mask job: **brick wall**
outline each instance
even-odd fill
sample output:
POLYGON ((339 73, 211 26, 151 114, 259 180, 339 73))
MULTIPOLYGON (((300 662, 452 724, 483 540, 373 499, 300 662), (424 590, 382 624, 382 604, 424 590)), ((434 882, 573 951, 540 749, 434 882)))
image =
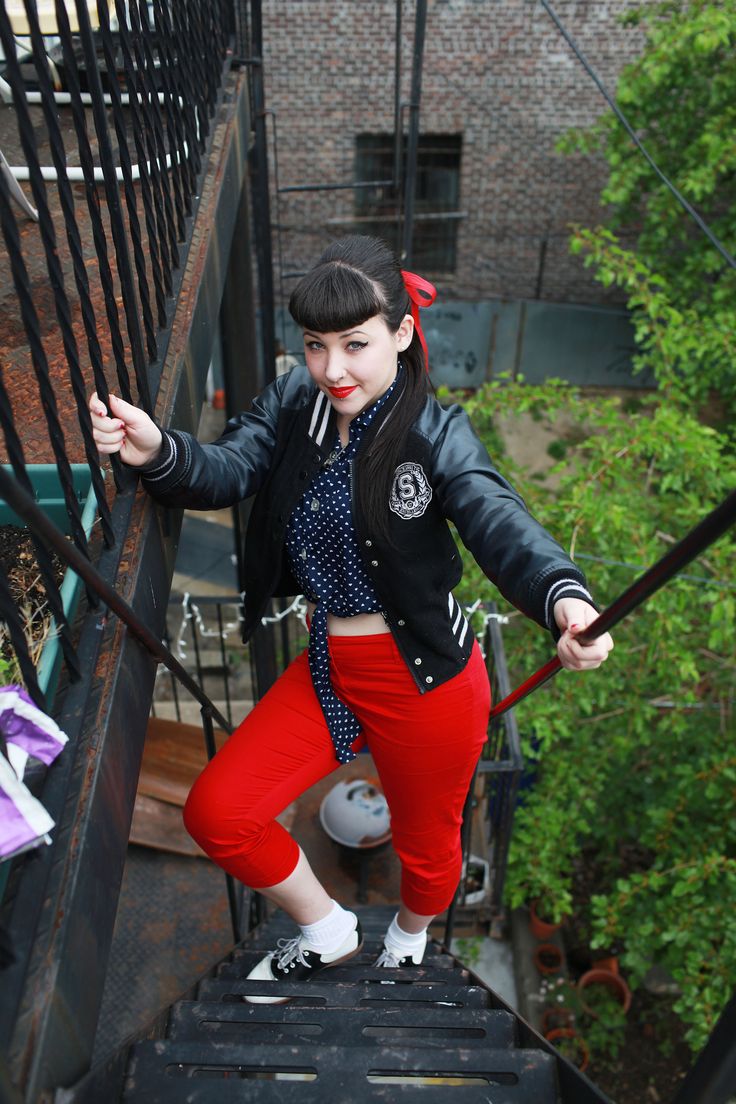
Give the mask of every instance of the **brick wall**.
MULTIPOLYGON (((588 125, 605 110, 606 104, 541 6, 531 0, 429 0, 423 76, 420 124, 422 133, 461 133, 463 137, 460 208, 466 215, 459 228, 456 274, 436 277, 443 298, 536 297, 542 241, 548 241, 541 298, 557 301, 599 303, 616 301, 616 293, 603 290, 567 249, 567 227, 573 219, 589 225, 600 221, 599 193, 606 174, 599 158, 557 155, 554 142, 570 127, 588 125)), ((395 0, 264 0, 266 104, 277 116, 279 182, 282 186, 315 182, 346 183, 353 179, 356 133, 393 131, 395 0)), ((328 240, 345 232, 354 212, 353 191, 283 195, 272 205, 272 219, 280 222, 283 270, 300 272, 316 258, 328 240)), ((630 4, 625 0, 556 0, 555 9, 610 90, 614 91, 618 71, 642 49, 641 31, 620 26, 616 19, 630 4)), ((402 37, 402 100, 409 98, 415 4, 404 1, 402 37)), ((280 284, 278 242, 274 233, 277 296, 280 284)), ((287 297, 294 280, 282 283, 287 297)))

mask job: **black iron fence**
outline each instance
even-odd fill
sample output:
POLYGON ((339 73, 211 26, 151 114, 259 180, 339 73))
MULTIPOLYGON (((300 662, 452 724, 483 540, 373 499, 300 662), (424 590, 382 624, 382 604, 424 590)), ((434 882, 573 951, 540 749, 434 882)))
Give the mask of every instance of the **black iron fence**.
MULTIPOLYGON (((56 718, 70 742, 51 770, 32 760, 23 780, 56 822, 52 845, 0 862, 0 1035, 5 1053, 0 1068, 31 1099, 78 1076, 89 1060, 109 950, 144 731, 173 559, 177 519, 160 519, 135 491, 136 482, 115 458, 106 479, 92 438, 87 400, 94 389, 106 403, 110 390, 152 412, 164 381, 168 416, 185 380, 184 427, 200 407, 237 216, 241 208, 249 128, 248 99, 238 61, 249 54, 244 4, 230 0, 121 0, 113 4, 57 1, 41 20, 34 0, 10 7, 0 0, 0 454, 1 543, 0 582, 0 684, 23 683, 37 707, 56 718), (85 946, 84 970, 73 964, 79 946, 85 946)), ((226 722, 193 684, 190 693, 200 696, 205 732, 226 722)), ((237 288, 241 313, 250 300, 237 288)))
MULTIPOLYGON (((87 3, 56 3, 53 39, 42 31, 34 0, 25 0, 23 17, 0 4, 0 94, 4 102, 0 117, 0 213, 8 280, 0 307, 0 422, 5 460, 20 485, 35 495, 33 464, 54 464, 75 547, 87 556, 89 536, 70 466, 75 459, 87 467, 105 546, 116 541, 109 500, 92 435, 86 399, 94 388, 105 403, 110 389, 152 412, 200 186, 199 177, 234 31, 234 12, 227 0, 189 0, 169 6, 164 0, 100 2, 91 20, 87 3)), ((35 555, 69 677, 80 676, 69 622, 49 555, 34 537, 35 555)), ((42 708, 47 706, 13 601, 0 579, 0 613, 7 626, 8 642, 29 692, 42 708)), ((126 487, 126 475, 115 459, 111 468, 118 491, 126 487)))

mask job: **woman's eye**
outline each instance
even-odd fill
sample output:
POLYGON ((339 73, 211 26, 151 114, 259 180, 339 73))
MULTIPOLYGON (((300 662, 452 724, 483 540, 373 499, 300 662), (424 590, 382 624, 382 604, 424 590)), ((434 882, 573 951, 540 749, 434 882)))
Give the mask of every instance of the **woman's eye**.
POLYGON ((349 343, 348 348, 353 351, 358 351, 365 347, 366 347, 367 342, 363 342, 355 340, 349 343))
POLYGON ((313 351, 320 351, 323 347, 322 343, 315 340, 305 341, 306 348, 313 351))

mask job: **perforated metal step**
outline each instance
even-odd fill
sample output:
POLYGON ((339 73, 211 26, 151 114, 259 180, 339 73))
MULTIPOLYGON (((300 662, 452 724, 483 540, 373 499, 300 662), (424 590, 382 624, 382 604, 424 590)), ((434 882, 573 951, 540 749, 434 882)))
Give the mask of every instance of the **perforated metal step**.
POLYGON ((487 1046, 509 1049, 517 1043, 513 1016, 501 1010, 430 1006, 409 1002, 388 1009, 378 1003, 350 1008, 349 1015, 341 1008, 248 1005, 244 1003, 181 1002, 173 1011, 167 1035, 174 1042, 236 1039, 255 1044, 263 1042, 282 1044, 328 1044, 345 1047, 390 1045, 416 1039, 423 1045, 446 1047, 452 1041, 467 1047, 487 1046))
POLYGON ((318 1101, 322 1104, 354 1104, 359 1101, 382 1101, 403 1098, 409 1086, 432 1085, 446 1093, 461 1086, 463 1104, 552 1104, 558 1100, 553 1057, 540 1051, 450 1046, 438 1048, 402 1043, 390 1047, 299 1044, 292 1046, 244 1043, 239 1041, 165 1042, 135 1046, 129 1070, 125 1100, 143 1104, 224 1104, 231 1102, 253 1101, 280 1104, 318 1101))
POLYGON ((279 983, 279 993, 290 998, 287 1004, 254 1006, 243 999, 244 995, 274 995, 273 983, 247 981, 245 976, 255 962, 280 939, 294 936, 294 925, 280 913, 255 933, 221 965, 216 976, 201 983, 196 1000, 179 1002, 171 1009, 166 1040, 141 1042, 130 1050, 123 1100, 127 1104, 224 1104, 234 1101, 272 1104, 359 1104, 363 1101, 394 1101, 423 1088, 443 1104, 448 1092, 462 1089, 461 1104, 588 1104, 606 1100, 569 1067, 560 1073, 559 1061, 515 1014, 437 944, 431 943, 422 966, 415 969, 376 969, 373 965, 382 936, 396 909, 359 909, 367 948, 349 962, 322 972, 314 981, 279 983), (560 1084, 579 1088, 581 1092, 560 1092, 560 1084))

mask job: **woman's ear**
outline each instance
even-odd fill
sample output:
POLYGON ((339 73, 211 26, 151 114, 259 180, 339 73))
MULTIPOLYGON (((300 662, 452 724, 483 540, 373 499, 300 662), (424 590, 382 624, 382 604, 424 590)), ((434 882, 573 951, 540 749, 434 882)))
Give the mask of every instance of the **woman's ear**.
POLYGON ((414 332, 414 321, 411 315, 407 313, 402 320, 396 333, 397 345, 398 352, 405 351, 411 343, 414 332))

